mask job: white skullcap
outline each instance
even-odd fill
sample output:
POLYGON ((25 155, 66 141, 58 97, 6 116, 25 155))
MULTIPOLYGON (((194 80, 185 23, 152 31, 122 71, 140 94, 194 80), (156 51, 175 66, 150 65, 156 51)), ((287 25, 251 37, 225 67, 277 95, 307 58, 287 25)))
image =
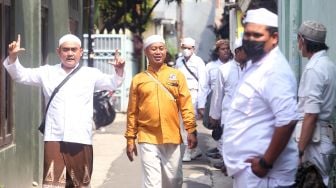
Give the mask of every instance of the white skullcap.
POLYGON ((76 36, 72 34, 67 34, 65 35, 59 39, 59 47, 65 42, 74 42, 79 44, 80 47, 81 45, 81 40, 76 36))
POLYGON ((244 18, 244 23, 254 23, 269 26, 274 27, 278 27, 278 16, 270 11, 264 8, 258 8, 260 9, 256 9, 247 11, 246 16, 245 20, 244 18))
POLYGON ((144 40, 144 43, 143 48, 145 49, 149 46, 154 43, 160 43, 158 42, 165 44, 165 42, 164 38, 160 35, 152 35, 148 37, 144 40))
POLYGON ((181 46, 184 45, 191 46, 195 46, 195 40, 189 37, 185 38, 183 38, 181 42, 181 46))
POLYGON ((240 47, 242 47, 242 38, 240 37, 241 38, 236 38, 234 45, 234 50, 240 47))

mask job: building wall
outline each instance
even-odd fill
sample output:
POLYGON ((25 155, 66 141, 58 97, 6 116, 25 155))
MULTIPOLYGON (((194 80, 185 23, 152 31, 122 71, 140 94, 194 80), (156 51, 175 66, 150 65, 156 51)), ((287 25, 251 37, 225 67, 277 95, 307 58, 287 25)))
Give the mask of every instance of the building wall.
MULTIPOLYGON (((12 144, 0 150, 0 187, 12 188, 17 187, 32 187, 32 181, 40 183, 42 177, 43 145, 42 138, 37 129, 41 119, 42 105, 42 100, 40 88, 18 84, 14 84, 13 90, 14 100, 14 140, 12 144)), ((26 49, 20 56, 21 63, 26 67, 36 67, 40 65, 42 61, 42 57, 41 22, 41 0, 28 1, 26 0, 16 0, 13 7, 15 13, 14 28, 15 34, 12 40, 16 39, 17 34, 21 34, 21 46, 26 49)), ((55 64, 59 61, 55 52, 59 37, 64 34, 69 32, 69 21, 68 0, 59 0, 57 1, 47 0, 48 8, 47 56, 47 63, 55 64)), ((82 33, 82 27, 80 23, 82 22, 82 7, 80 1, 79 5, 80 9, 78 18, 79 22, 78 28, 78 33, 82 33)))
POLYGON ((197 1, 193 0, 186 0, 182 2, 184 7, 183 10, 183 33, 184 37, 191 37, 196 40, 196 54, 202 58, 206 62, 210 60, 210 55, 215 43, 216 39, 215 34, 213 31, 214 27, 215 15, 216 2, 212 0, 201 0, 197 1))
POLYGON ((314 20, 322 23, 326 26, 327 30, 327 35, 326 42, 329 47, 328 53, 332 60, 336 63, 336 36, 332 33, 336 33, 336 26, 334 20, 336 13, 333 8, 336 7, 336 1, 332 0, 323 0, 319 1, 309 0, 304 0, 291 1, 279 0, 279 4, 280 36, 280 46, 282 50, 288 59, 297 76, 298 80, 299 80, 302 71, 307 62, 307 58, 301 58, 297 46, 297 32, 300 25, 303 21, 308 20, 314 20))
MULTIPOLYGON (((333 34, 336 32, 336 27, 334 19, 336 15, 334 9, 336 6, 336 1, 332 0, 322 0, 318 1, 312 0, 299 0, 293 1, 279 0, 278 3, 279 7, 280 33, 280 47, 289 61, 289 62, 295 73, 299 84, 301 74, 308 60, 300 56, 297 45, 297 32, 299 27, 303 21, 308 20, 314 20, 324 24, 327 29, 326 43, 329 47, 328 54, 331 59, 336 63, 336 35, 333 34)), ((335 111, 333 121, 336 122, 336 113, 335 111)))

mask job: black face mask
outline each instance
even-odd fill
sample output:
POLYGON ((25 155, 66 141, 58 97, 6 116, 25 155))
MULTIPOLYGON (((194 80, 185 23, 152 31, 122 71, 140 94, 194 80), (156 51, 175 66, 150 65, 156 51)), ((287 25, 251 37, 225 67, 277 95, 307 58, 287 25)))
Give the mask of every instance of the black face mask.
POLYGON ((264 50, 265 41, 257 41, 245 40, 244 38, 242 46, 247 56, 247 58, 252 60, 255 61, 259 60, 265 53, 264 50))

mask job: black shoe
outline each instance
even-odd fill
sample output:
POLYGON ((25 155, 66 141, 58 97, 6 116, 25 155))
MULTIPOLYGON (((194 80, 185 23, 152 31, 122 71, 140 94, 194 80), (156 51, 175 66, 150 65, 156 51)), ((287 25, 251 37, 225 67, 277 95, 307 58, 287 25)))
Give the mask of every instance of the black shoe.
POLYGON ((206 155, 211 158, 216 159, 221 159, 222 157, 220 153, 207 153, 206 155))
POLYGON ((210 149, 206 152, 209 153, 218 153, 220 151, 216 148, 211 148, 213 149, 210 149))
POLYGON ((225 167, 224 162, 222 161, 220 162, 214 163, 213 167, 217 169, 221 169, 220 170, 224 167, 225 167))

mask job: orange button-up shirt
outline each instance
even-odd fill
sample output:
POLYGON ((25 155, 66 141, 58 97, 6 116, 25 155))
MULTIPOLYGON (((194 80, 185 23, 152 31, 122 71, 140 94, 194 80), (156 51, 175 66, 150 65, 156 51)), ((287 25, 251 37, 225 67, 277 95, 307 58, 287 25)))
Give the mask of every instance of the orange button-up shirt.
POLYGON ((134 76, 131 86, 129 96, 129 100, 127 114, 127 129, 125 135, 128 144, 133 144, 135 139, 137 138, 139 143, 162 144, 169 143, 176 144, 180 144, 182 140, 180 131, 179 114, 180 111, 182 117, 184 126, 188 133, 190 133, 196 130, 196 123, 192 103, 191 96, 184 75, 178 70, 163 64, 160 69, 156 72, 149 65, 147 72, 163 84, 173 96, 175 100, 154 80, 146 72, 142 72, 134 76))

